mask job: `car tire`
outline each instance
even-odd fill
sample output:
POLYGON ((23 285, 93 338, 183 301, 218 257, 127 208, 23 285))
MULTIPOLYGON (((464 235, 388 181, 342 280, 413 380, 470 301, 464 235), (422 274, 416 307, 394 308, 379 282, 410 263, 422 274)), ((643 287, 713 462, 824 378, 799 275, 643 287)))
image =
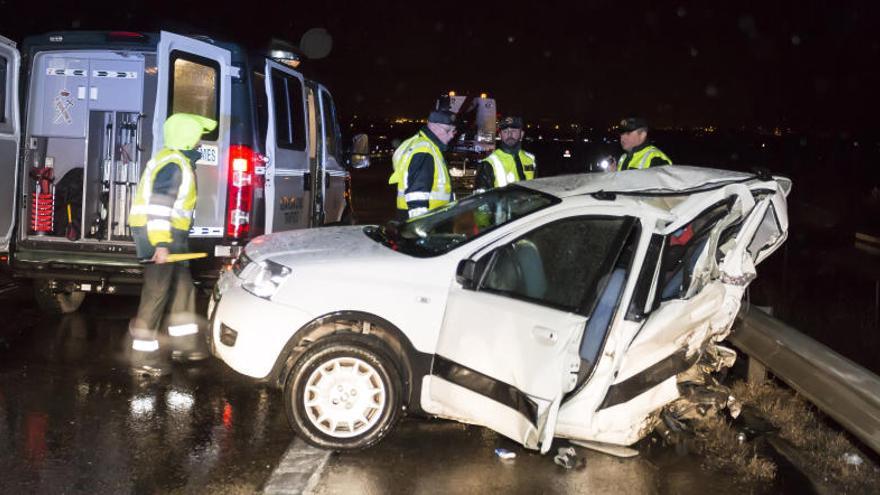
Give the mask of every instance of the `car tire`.
POLYGON ((34 282, 34 296, 38 306, 43 314, 50 315, 59 315, 72 313, 78 310, 85 298, 86 293, 81 291, 65 292, 57 292, 50 287, 49 281, 38 280, 34 282))
POLYGON ((361 450, 375 445, 391 431, 399 418, 401 407, 402 387, 399 373, 393 363, 381 349, 352 335, 351 337, 332 337, 325 341, 316 343, 301 356, 291 370, 284 386, 285 407, 289 423, 296 433, 313 446, 340 451, 361 450))

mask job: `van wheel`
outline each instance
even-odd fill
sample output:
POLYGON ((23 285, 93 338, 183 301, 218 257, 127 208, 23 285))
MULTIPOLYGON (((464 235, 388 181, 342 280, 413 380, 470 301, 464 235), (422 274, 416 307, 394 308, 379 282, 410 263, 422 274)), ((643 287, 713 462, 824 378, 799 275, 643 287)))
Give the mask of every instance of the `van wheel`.
POLYGON ((38 306, 43 314, 54 315, 66 314, 75 312, 81 305, 85 298, 86 293, 81 291, 67 292, 58 292, 50 286, 50 282, 45 280, 34 281, 34 296, 38 306))
POLYGON ((285 407, 290 425, 307 442, 317 447, 341 451, 366 449, 381 441, 392 429, 399 418, 402 386, 397 369, 383 353, 355 338, 337 337, 317 343, 303 354, 289 373, 284 389, 285 407))

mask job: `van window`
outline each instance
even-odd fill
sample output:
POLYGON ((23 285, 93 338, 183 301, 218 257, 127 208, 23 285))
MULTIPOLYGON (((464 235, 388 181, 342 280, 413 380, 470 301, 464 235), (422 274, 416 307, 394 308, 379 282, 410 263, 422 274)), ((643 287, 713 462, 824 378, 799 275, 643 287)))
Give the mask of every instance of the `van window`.
POLYGON ((279 147, 300 151, 305 151, 305 135, 304 131, 305 121, 305 114, 303 100, 302 83, 298 78, 281 72, 273 70, 272 75, 273 101, 275 112, 276 142, 279 147))
POLYGON ((0 56, 0 123, 6 123, 6 110, 7 88, 8 83, 7 80, 7 70, 8 62, 6 58, 0 56))
MULTIPOLYGON (((175 50, 170 53, 172 71, 170 79, 168 114, 181 113, 190 113, 210 118, 217 121, 219 113, 219 66, 217 62, 188 53, 180 52, 175 50)), ((216 141, 219 131, 219 127, 204 137, 206 141, 216 141)))
POLYGON ((323 127, 326 137, 326 154, 339 160, 338 150, 339 136, 339 130, 336 124, 335 106, 331 97, 327 91, 321 90, 321 96, 323 111, 323 127))
POLYGON ((254 85, 253 89, 255 97, 255 101, 257 117, 257 130, 259 137, 259 141, 260 149, 264 147, 266 142, 268 125, 268 100, 265 87, 265 77, 262 73, 255 71, 253 75, 254 85))
POLYGON ((290 147, 290 138, 291 134, 287 100, 287 90, 284 77, 283 77, 273 70, 271 79, 273 100, 273 104, 275 123, 275 138, 278 146, 287 148, 290 147))

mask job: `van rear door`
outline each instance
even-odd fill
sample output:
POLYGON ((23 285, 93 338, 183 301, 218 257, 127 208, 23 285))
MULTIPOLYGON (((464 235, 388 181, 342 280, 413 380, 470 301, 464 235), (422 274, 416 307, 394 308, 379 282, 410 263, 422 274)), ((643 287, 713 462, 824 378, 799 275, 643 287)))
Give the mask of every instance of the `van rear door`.
POLYGON ((268 99, 268 124, 266 149, 268 153, 265 181, 266 215, 266 233, 308 227, 311 213, 312 188, 309 166, 308 150, 310 137, 307 132, 305 87, 302 75, 289 67, 267 59, 265 70, 265 88, 268 99))
POLYGON ((19 141, 20 137, 19 130, 20 124, 18 102, 18 79, 20 60, 20 56, 14 42, 0 35, 0 175, 5 179, 0 181, 0 252, 8 252, 13 230, 14 223, 17 176, 19 141))
POLYGON ((232 78, 239 78, 239 68, 231 66, 231 52, 224 48, 188 37, 162 31, 158 47, 158 89, 153 124, 153 154, 163 147, 163 125, 166 117, 174 113, 191 113, 204 116, 218 121, 218 127, 211 133, 204 136, 198 147, 202 155, 196 166, 198 198, 190 237, 223 237, 226 218, 226 200, 229 157, 232 78))

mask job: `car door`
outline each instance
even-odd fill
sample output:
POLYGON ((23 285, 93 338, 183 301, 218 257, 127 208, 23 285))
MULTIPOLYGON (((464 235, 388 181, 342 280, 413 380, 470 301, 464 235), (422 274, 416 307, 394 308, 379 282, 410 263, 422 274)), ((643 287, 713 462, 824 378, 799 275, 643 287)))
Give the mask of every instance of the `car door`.
POLYGON ((0 253, 8 252, 14 228, 14 223, 18 163, 18 155, 20 136, 20 129, 18 87, 18 79, 20 60, 20 56, 15 43, 0 35, 0 172, 6 180, 0 181, 0 211, 0 253))
POLYGON ((734 240, 729 243, 733 246, 726 250, 720 268, 729 283, 747 283, 755 277, 754 267, 775 251, 786 240, 788 231, 787 196, 792 185, 788 179, 780 178, 775 181, 755 185, 752 189, 757 197, 756 205, 737 233, 734 240))
POLYGON ((239 68, 231 66, 231 51, 207 42, 169 32, 161 31, 157 52, 157 93, 153 124, 153 155, 163 147, 163 126, 167 116, 176 113, 192 113, 210 118, 218 122, 217 129, 204 135, 199 145, 201 157, 196 164, 198 199, 194 215, 191 237, 223 237, 226 220, 226 202, 230 139, 229 135, 231 108, 232 78, 239 78, 239 68))
MULTIPOLYGON (((677 219, 661 231, 662 247, 657 274, 649 299, 654 301, 652 310, 633 338, 620 340, 627 345, 623 352, 614 351, 620 356, 616 375, 599 407, 600 412, 629 403, 657 387, 674 382, 674 376, 692 366, 700 354, 698 348, 712 332, 725 331, 725 325, 716 320, 722 315, 732 318, 737 310, 742 293, 732 293, 721 279, 718 263, 720 244, 726 233, 741 230, 757 207, 751 192, 744 184, 733 184, 708 193, 697 193, 672 210, 677 219)), ((637 414, 654 410, 668 400, 668 393, 656 393, 651 400, 640 402, 637 414)))
POLYGON ((536 227, 516 238, 493 246, 490 252, 473 256, 479 278, 474 286, 455 284, 451 287, 430 376, 428 412, 486 426, 530 448, 539 448, 545 453, 552 442, 557 413, 563 396, 575 387, 580 366, 579 347, 586 323, 600 284, 612 267, 608 260, 617 256, 633 223, 630 217, 600 216, 575 216, 554 220, 536 227))
POLYGON ((310 163, 307 151, 310 137, 307 131, 304 81, 301 74, 289 67, 267 59, 266 64, 265 90, 268 97, 268 127, 266 148, 269 154, 265 179, 266 211, 266 233, 309 227, 310 223, 311 207, 310 163))

